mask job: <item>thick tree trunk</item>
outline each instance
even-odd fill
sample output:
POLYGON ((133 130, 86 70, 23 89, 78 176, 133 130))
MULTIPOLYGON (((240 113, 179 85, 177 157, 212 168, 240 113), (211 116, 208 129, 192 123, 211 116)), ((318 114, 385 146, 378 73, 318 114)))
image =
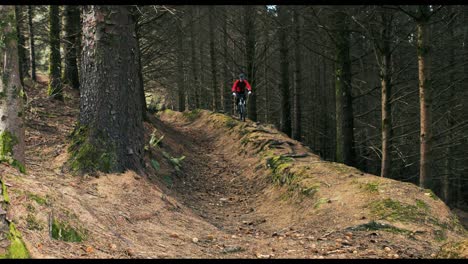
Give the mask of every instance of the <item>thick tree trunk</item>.
POLYGON ((392 94, 391 72, 392 64, 391 46, 392 29, 391 18, 385 11, 381 16, 383 27, 381 33, 381 44, 379 50, 379 54, 381 62, 380 68, 381 76, 381 111, 382 133, 382 144, 381 177, 390 177, 391 155, 390 148, 392 143, 391 140, 393 131, 392 127, 391 112, 392 111, 390 99, 392 94))
POLYGON ((80 114, 79 123, 74 131, 73 140, 70 150, 71 154, 70 165, 73 170, 79 172, 99 171, 110 172, 122 172, 126 169, 141 169, 143 162, 143 145, 144 145, 141 97, 140 80, 138 70, 137 44, 134 18, 131 14, 129 6, 85 6, 83 10, 83 42, 82 73, 80 77, 80 114))
POLYGON ((142 107, 142 116, 143 120, 146 120, 147 116, 147 106, 145 93, 143 76, 142 67, 141 57, 140 40, 141 38, 139 30, 138 19, 140 15, 140 13, 138 12, 134 12, 135 24, 137 46, 136 50, 138 58, 138 73, 140 81, 139 85, 140 95, 140 100, 142 107))
POLYGON ((23 99, 22 94, 23 92, 19 74, 20 70, 18 56, 18 48, 16 39, 15 18, 15 11, 14 6, 0 6, 0 13, 4 24, 0 28, 0 56, 1 60, 0 71, 1 80, 0 85, 0 161, 4 162, 8 162, 19 169, 24 172, 24 152, 25 148, 24 139, 25 132, 23 122, 23 99))
POLYGON ((352 98, 351 90, 352 92, 351 79, 352 79, 350 53, 350 32, 348 28, 347 16, 344 12, 340 11, 336 15, 336 59, 335 69, 336 115, 336 155, 337 161, 352 166, 355 164, 354 133, 352 98))
MULTIPOLYGON (((417 23, 417 43, 418 65, 419 87, 420 109, 420 165, 419 186, 423 188, 431 188, 431 171, 430 166, 432 162, 432 126, 431 128, 432 120, 432 82, 430 74, 431 72, 430 49, 429 42, 430 40, 429 33, 430 35, 428 21, 422 17, 417 23)), ((430 8, 426 6, 425 8, 430 8)))
MULTIPOLYGON (((446 104, 447 119, 446 128, 450 130, 447 135, 446 142, 447 145, 445 151, 445 162, 444 166, 445 170, 443 174, 442 181, 442 198, 446 204, 451 204, 451 186, 452 188, 451 180, 454 176, 453 171, 454 161, 453 157, 454 151, 453 143, 456 138, 452 129, 456 124, 455 120, 456 120, 454 111, 453 106, 456 101, 456 97, 455 92, 458 86, 459 85, 455 85, 455 69, 452 69, 449 74, 447 85, 452 87, 450 87, 448 93, 448 101, 446 104)), ((455 67, 455 51, 457 47, 456 43, 454 40, 454 21, 455 23, 454 15, 455 15, 453 7, 448 5, 448 9, 451 14, 450 17, 450 21, 447 28, 449 36, 448 51, 448 63, 449 67, 455 67)))
POLYGON ((77 50, 79 47, 79 42, 78 37, 80 34, 81 29, 80 26, 80 17, 79 6, 67 5, 64 8, 65 22, 64 29, 65 33, 64 42, 64 61, 63 82, 68 84, 75 89, 79 89, 79 78, 78 73, 77 54, 77 50))
POLYGON ((302 66, 301 35, 301 31, 302 23, 298 7, 295 7, 293 12, 295 33, 295 65, 294 82, 295 80, 294 89, 294 123, 293 121, 294 126, 292 130, 293 136, 294 139, 300 141, 302 138, 302 123, 301 119, 302 109, 301 103, 302 89, 302 66))
POLYGON ((256 100, 258 91, 254 90, 256 82, 255 71, 255 41, 256 43, 255 34, 255 6, 251 5, 246 5, 244 15, 245 37, 246 56, 245 60, 247 64, 247 78, 252 87, 253 93, 249 96, 248 103, 248 118, 253 121, 257 121, 257 113, 256 100))
POLYGON ((28 19, 29 37, 29 41, 30 61, 31 73, 31 77, 33 81, 36 81, 36 73, 35 54, 34 34, 33 22, 32 24, 33 13, 32 6, 28 5, 28 19))
POLYGON ((30 76, 28 74, 28 66, 26 54, 25 44, 25 40, 24 36, 22 32, 23 24, 23 16, 22 7, 17 5, 15 5, 15 13, 17 40, 18 49, 19 69, 19 73, 21 82, 23 85, 23 80, 26 76, 30 76))
POLYGON ((196 42, 195 35, 195 31, 194 14, 195 8, 190 8, 190 17, 192 22, 190 24, 190 48, 191 58, 192 80, 192 87, 190 87, 189 91, 193 98, 189 103, 191 108, 200 108, 200 93, 199 78, 197 69, 196 56, 196 51, 195 46, 196 42))
POLYGON ((211 83, 213 95, 212 108, 213 111, 216 112, 221 109, 220 104, 220 100, 219 89, 217 81, 217 64, 215 50, 215 37, 214 28, 216 24, 214 16, 215 11, 215 7, 211 5, 209 8, 209 33, 210 51, 211 73, 211 83))
POLYGON ((176 27, 177 49, 176 63, 177 65, 177 74, 176 72, 177 79, 178 107, 178 111, 185 111, 185 91, 184 74, 183 59, 184 61, 183 38, 183 32, 182 28, 183 24, 182 16, 176 16, 176 27))
POLYGON ((289 136, 291 136, 291 107, 290 103, 289 70, 289 60, 287 42, 286 36, 287 32, 286 26, 288 23, 288 14, 285 6, 279 6, 278 9, 278 16, 280 24, 279 27, 279 41, 280 49, 279 47, 280 57, 280 68, 281 82, 280 86, 281 94, 281 131, 285 133, 289 136))
POLYGON ((49 69, 49 78, 48 95, 53 97, 54 99, 63 100, 61 73, 60 43, 60 28, 59 5, 50 5, 49 10, 49 26, 50 30, 49 35, 50 46, 49 69))
MULTIPOLYGON (((466 186, 466 175, 468 175, 468 167, 465 163, 462 173, 459 174, 456 180, 456 185, 457 187, 455 197, 457 201, 457 206, 461 207, 466 199, 464 199, 465 190, 464 186, 466 186)), ((464 5, 463 14, 463 23, 464 27, 463 42, 465 44, 463 47, 464 61, 467 62, 468 60, 468 8, 464 5)), ((464 88, 462 96, 463 96, 462 112, 462 116, 463 120, 468 120, 468 89, 464 88)), ((464 79, 463 84, 468 84, 468 63, 465 63, 463 69, 463 77, 464 79)), ((468 149, 468 139, 465 139, 462 145, 462 149, 468 149)))

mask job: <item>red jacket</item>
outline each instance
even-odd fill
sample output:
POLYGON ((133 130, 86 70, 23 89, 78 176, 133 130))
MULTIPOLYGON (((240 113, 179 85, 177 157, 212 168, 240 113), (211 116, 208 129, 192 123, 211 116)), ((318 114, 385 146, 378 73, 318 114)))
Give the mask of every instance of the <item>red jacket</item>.
POLYGON ((236 92, 239 93, 245 92, 245 88, 246 88, 250 91, 251 91, 251 87, 247 80, 243 79, 245 80, 242 83, 240 80, 236 80, 232 87, 232 92, 236 92))

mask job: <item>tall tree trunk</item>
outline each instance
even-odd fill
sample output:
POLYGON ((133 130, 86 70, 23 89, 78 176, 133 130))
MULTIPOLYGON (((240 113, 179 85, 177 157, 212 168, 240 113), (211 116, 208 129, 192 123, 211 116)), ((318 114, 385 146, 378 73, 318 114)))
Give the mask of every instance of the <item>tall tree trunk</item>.
POLYGON ((353 121, 352 94, 351 93, 352 89, 351 82, 352 75, 351 71, 350 48, 350 32, 348 28, 347 14, 342 11, 338 11, 336 15, 336 33, 335 37, 336 41, 336 59, 335 69, 336 115, 336 155, 337 161, 352 166, 355 164, 354 134, 353 130, 354 126, 353 121))
MULTIPOLYGON (((458 176, 456 180, 456 185, 457 187, 455 196, 457 201, 457 207, 461 207, 463 205, 465 190, 464 186, 466 186, 466 175, 468 175, 468 166, 465 165, 462 172, 458 176)), ((464 62, 468 61, 468 44, 467 46, 468 40, 468 9, 464 5, 463 14, 463 23, 464 27, 463 42, 465 45, 463 46, 464 62)), ((464 120, 468 120, 468 89, 464 89, 463 92, 462 116, 464 120)), ((464 84, 468 83, 468 63, 465 63, 463 67, 463 77, 464 79, 462 83, 464 84)), ((462 149, 468 149, 468 139, 465 139, 462 145, 462 149)))
MULTIPOLYGON (((445 162, 444 166, 445 170, 443 174, 442 181, 442 198, 446 204, 451 204, 451 180, 453 176, 453 168, 454 164, 452 155, 454 154, 453 145, 455 138, 454 133, 452 129, 456 124, 453 106, 456 101, 455 92, 458 86, 459 85, 455 85, 455 69, 452 69, 449 74, 449 79, 447 85, 451 86, 448 92, 448 102, 446 103, 447 111, 447 129, 449 129, 447 136, 447 144, 445 152, 445 162)), ((448 49, 448 63, 449 67, 455 67, 455 51, 458 43, 454 41, 454 18, 455 14, 452 6, 447 6, 450 13, 450 21, 447 28, 449 36, 448 49)))
POLYGON ((24 142, 23 107, 22 87, 19 75, 20 70, 18 56, 18 48, 16 39, 15 18, 15 11, 14 6, 0 6, 0 12, 3 24, 0 30, 0 57, 2 61, 0 68, 0 76, 2 76, 0 83, 0 161, 5 161, 10 163, 24 173, 24 152, 25 146, 24 142))
POLYGON ((28 18, 29 38, 29 45, 30 57, 31 77, 33 81, 36 81, 36 73, 35 54, 34 34, 33 22, 32 24, 33 13, 32 6, 28 4, 28 18))
POLYGON ((215 112, 219 110, 220 110, 220 100, 219 89, 217 81, 217 72, 216 68, 217 66, 215 50, 215 39, 214 28, 216 24, 214 17, 215 10, 214 6, 210 5, 209 10, 209 33, 210 51, 211 73, 211 77, 212 77, 211 81, 213 94, 212 109, 215 112))
POLYGON ((70 148, 70 165, 73 170, 79 172, 99 171, 110 172, 122 172, 126 169, 141 169, 143 162, 143 151, 144 139, 143 134, 142 107, 140 97, 140 80, 138 72, 138 58, 135 52, 137 45, 134 19, 129 6, 95 6, 83 7, 83 42, 82 73, 80 77, 80 114, 79 123, 74 131, 72 144, 70 148))
POLYGON ((222 19, 223 43, 223 62, 224 60, 223 67, 223 99, 224 113, 231 113, 232 109, 232 102, 230 82, 228 66, 229 61, 228 58, 228 35, 227 24, 228 14, 226 5, 223 9, 222 19))
POLYGON ((431 57, 429 44, 430 38, 430 33, 427 16, 429 12, 429 6, 423 6, 421 11, 423 12, 420 18, 417 22, 417 45, 418 65, 419 87, 420 109, 420 165, 419 186, 423 188, 431 188, 432 182, 430 166, 432 162, 432 93, 431 66, 430 55, 431 57))
POLYGON ((49 69, 49 78, 48 95, 53 97, 54 99, 63 100, 62 88, 61 71, 60 45, 60 28, 59 5, 50 5, 49 10, 49 26, 50 30, 49 35, 50 46, 49 69))
MULTIPOLYGON (((255 31, 255 6, 246 4, 244 14, 245 38, 246 55, 245 59, 247 64, 247 77, 253 89, 255 89, 256 80, 255 73, 256 69, 255 68, 255 31)), ((256 92, 255 92, 250 95, 248 102, 248 118, 253 121, 257 121, 256 92)))
POLYGON ((19 74, 22 85, 23 85, 23 81, 24 77, 28 76, 28 66, 26 54, 25 44, 25 40, 24 36, 22 32, 23 24, 23 17, 22 6, 15 5, 15 13, 17 41, 18 48, 19 70, 19 74))
POLYGON ((195 33, 195 29, 194 16, 195 8, 190 8, 190 42, 191 58, 192 80, 192 86, 189 91, 192 96, 193 96, 191 109, 192 108, 200 108, 200 96, 199 92, 200 88, 199 83, 199 75, 197 69, 196 56, 195 43, 196 45, 195 33))
POLYGON ((290 103, 289 70, 289 60, 287 42, 287 35, 286 37, 287 31, 286 27, 288 23, 288 14, 285 6, 279 6, 278 9, 278 18, 280 23, 279 28, 279 41, 280 49, 279 47, 280 57, 280 68, 281 82, 280 86, 281 94, 281 131, 285 133, 289 136, 291 136, 291 107, 290 103))
POLYGON ((265 92, 264 115, 264 122, 266 123, 270 123, 270 99, 271 89, 269 81, 269 73, 268 69, 269 63, 268 49, 269 41, 269 32, 267 26, 264 30, 264 52, 265 56, 264 63, 264 73, 265 85, 264 83, 265 88, 265 92))
POLYGON ((64 29, 65 33, 64 42, 64 61, 63 82, 68 84, 75 89, 79 89, 79 80, 78 71, 77 56, 78 42, 77 38, 81 30, 80 25, 80 14, 78 6, 70 5, 64 5, 65 21, 64 29))
POLYGON ((299 7, 294 7, 293 15, 294 19, 295 39, 295 70, 294 79, 295 83, 294 88, 294 123, 293 121, 294 126, 292 130, 294 139, 300 141, 302 138, 302 123, 301 119, 302 111, 301 103, 302 89, 302 72, 301 68, 302 66, 301 35, 302 20, 300 22, 301 16, 299 13, 299 7))
POLYGON ((381 44, 379 50, 378 48, 380 58, 381 92, 381 111, 382 133, 382 144, 381 177, 390 177, 391 159, 391 155, 390 148, 392 143, 391 140, 393 133, 391 115, 391 104, 390 99, 392 94, 391 71, 392 61, 391 46, 392 29, 393 27, 391 22, 392 18, 385 10, 381 15, 381 21, 383 25, 381 32, 381 44))
POLYGON ((179 111, 185 111, 185 91, 184 74, 183 59, 184 61, 183 38, 183 31, 182 29, 183 25, 183 21, 181 16, 175 16, 176 22, 176 27, 177 49, 177 53, 176 58, 177 70, 176 77, 177 75, 178 108, 179 111))
POLYGON ((201 6, 196 8, 199 10, 198 26, 197 30, 199 35, 198 39, 199 65, 199 71, 200 69, 199 76, 199 97, 200 107, 204 109, 208 109, 207 98, 209 98, 209 93, 208 95, 207 89, 204 84, 206 83, 205 78, 205 72, 203 69, 206 67, 204 57, 205 59, 204 49, 204 45, 205 41, 201 35, 202 35, 202 30, 205 25, 203 25, 202 12, 202 8, 201 6))

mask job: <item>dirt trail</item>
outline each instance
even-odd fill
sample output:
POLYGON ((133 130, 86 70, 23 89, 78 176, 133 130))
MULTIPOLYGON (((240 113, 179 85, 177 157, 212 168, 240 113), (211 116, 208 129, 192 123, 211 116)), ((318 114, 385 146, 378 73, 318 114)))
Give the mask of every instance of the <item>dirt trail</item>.
MULTIPOLYGON (((0 165, 1 175, 10 186, 11 210, 10 215, 23 235, 24 240, 33 258, 402 258, 431 257, 439 248, 429 242, 407 240, 403 235, 376 231, 352 231, 341 228, 330 229, 331 223, 310 224, 314 217, 305 213, 306 209, 300 205, 290 206, 291 202, 275 200, 277 190, 259 168, 257 156, 240 155, 233 140, 227 140, 222 130, 212 130, 202 123, 195 125, 180 119, 162 118, 151 118, 151 123, 145 123, 147 139, 154 128, 165 136, 160 147, 174 157, 185 156, 180 173, 158 152, 154 158, 159 160, 160 170, 152 169, 148 158, 147 173, 140 175, 130 171, 120 174, 99 174, 95 177, 70 175, 63 166, 67 158, 67 141, 78 116, 78 93, 66 87, 64 102, 57 102, 46 98, 44 84, 26 86, 29 101, 26 119, 26 160, 27 174, 23 175, 5 164, 0 165), (83 242, 72 242, 52 239, 50 235, 51 219, 56 219, 83 233, 83 242)), ((291 150, 304 151, 304 148, 292 145, 291 150)), ((315 155, 306 160, 319 160, 315 155)))

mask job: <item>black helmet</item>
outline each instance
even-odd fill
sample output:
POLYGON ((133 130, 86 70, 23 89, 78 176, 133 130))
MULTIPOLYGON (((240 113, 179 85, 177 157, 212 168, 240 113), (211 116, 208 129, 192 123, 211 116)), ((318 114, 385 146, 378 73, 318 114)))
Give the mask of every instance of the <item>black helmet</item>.
POLYGON ((242 73, 239 75, 239 79, 245 79, 245 75, 246 74, 242 73))

